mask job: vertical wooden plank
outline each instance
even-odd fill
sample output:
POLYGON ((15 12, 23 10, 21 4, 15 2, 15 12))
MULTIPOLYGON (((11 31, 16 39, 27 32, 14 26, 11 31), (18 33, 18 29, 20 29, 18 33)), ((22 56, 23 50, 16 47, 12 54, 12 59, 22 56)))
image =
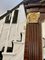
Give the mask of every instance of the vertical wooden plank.
POLYGON ((29 23, 31 24, 27 24, 26 33, 26 38, 25 47, 25 51, 24 60, 42 60, 42 46, 41 33, 41 24, 39 23, 29 23))
POLYGON ((29 48, 29 35, 30 37, 28 30, 29 32, 29 26, 27 24, 26 31, 26 36, 25 41, 26 39, 25 44, 25 51, 24 56, 25 54, 24 58, 25 60, 29 60, 29 52, 28 54, 29 50, 28 52, 29 48))

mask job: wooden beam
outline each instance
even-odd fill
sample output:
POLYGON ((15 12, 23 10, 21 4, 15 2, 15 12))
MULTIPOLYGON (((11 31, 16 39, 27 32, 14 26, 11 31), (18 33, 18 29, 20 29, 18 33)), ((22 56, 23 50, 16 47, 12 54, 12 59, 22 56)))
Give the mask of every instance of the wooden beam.
POLYGON ((23 1, 16 6, 10 10, 9 10, 4 14, 1 16, 0 15, 0 20, 3 19, 3 18, 14 10, 18 8, 22 3, 23 5, 23 1))

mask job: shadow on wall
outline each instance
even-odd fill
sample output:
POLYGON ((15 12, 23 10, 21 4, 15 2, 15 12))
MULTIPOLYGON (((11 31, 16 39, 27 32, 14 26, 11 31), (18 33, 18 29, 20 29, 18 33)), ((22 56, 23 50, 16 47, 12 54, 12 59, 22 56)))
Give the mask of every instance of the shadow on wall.
POLYGON ((4 46, 0 52, 0 60, 4 59, 3 58, 2 52, 4 52, 4 48, 5 48, 4 46))

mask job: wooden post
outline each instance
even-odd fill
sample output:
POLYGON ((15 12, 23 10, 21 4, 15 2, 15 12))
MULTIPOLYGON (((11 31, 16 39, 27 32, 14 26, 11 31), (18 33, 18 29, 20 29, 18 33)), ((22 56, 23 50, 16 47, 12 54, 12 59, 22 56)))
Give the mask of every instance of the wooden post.
POLYGON ((25 49, 25 53, 24 60, 42 60, 42 46, 41 33, 41 24, 39 23, 31 23, 27 24, 26 32, 26 36, 25 49))
POLYGON ((24 60, 42 60, 43 59, 42 57, 44 56, 42 56, 42 31, 41 31, 41 24, 44 20, 45 19, 45 8, 44 7, 45 5, 42 4, 42 5, 41 4, 30 4, 30 3, 29 4, 24 4, 25 7, 26 15, 27 16, 27 14, 29 14, 28 19, 27 19, 28 21, 27 21, 28 22, 26 26, 26 37, 25 37, 25 53, 24 53, 24 60), (36 18, 36 16, 35 13, 39 12, 40 13, 40 15, 38 15, 37 17, 39 18, 36 18), (32 13, 33 15, 30 14, 29 13, 32 13), (33 13, 34 13, 34 14, 33 13), (38 17, 39 16, 39 17, 38 17), (37 20, 37 21, 36 21, 37 20))

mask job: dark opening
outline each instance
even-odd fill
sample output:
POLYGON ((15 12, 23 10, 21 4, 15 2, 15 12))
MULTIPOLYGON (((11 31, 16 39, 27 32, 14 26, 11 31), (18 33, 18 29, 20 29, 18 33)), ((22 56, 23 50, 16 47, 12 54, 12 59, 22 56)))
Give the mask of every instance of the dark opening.
POLYGON ((19 41, 18 39, 17 42, 22 42, 22 31, 20 34, 21 37, 19 41))
POLYGON ((15 10, 13 19, 12 23, 15 24, 13 23, 17 23, 18 14, 18 10, 15 10))
POLYGON ((11 18, 10 14, 6 16, 5 23, 9 24, 11 20, 11 18))
POLYGON ((12 47, 7 47, 7 52, 13 52, 13 40, 12 42, 12 47))
POLYGON ((0 60, 4 59, 3 58, 2 52, 4 52, 4 48, 5 48, 4 46, 0 52, 0 60))

